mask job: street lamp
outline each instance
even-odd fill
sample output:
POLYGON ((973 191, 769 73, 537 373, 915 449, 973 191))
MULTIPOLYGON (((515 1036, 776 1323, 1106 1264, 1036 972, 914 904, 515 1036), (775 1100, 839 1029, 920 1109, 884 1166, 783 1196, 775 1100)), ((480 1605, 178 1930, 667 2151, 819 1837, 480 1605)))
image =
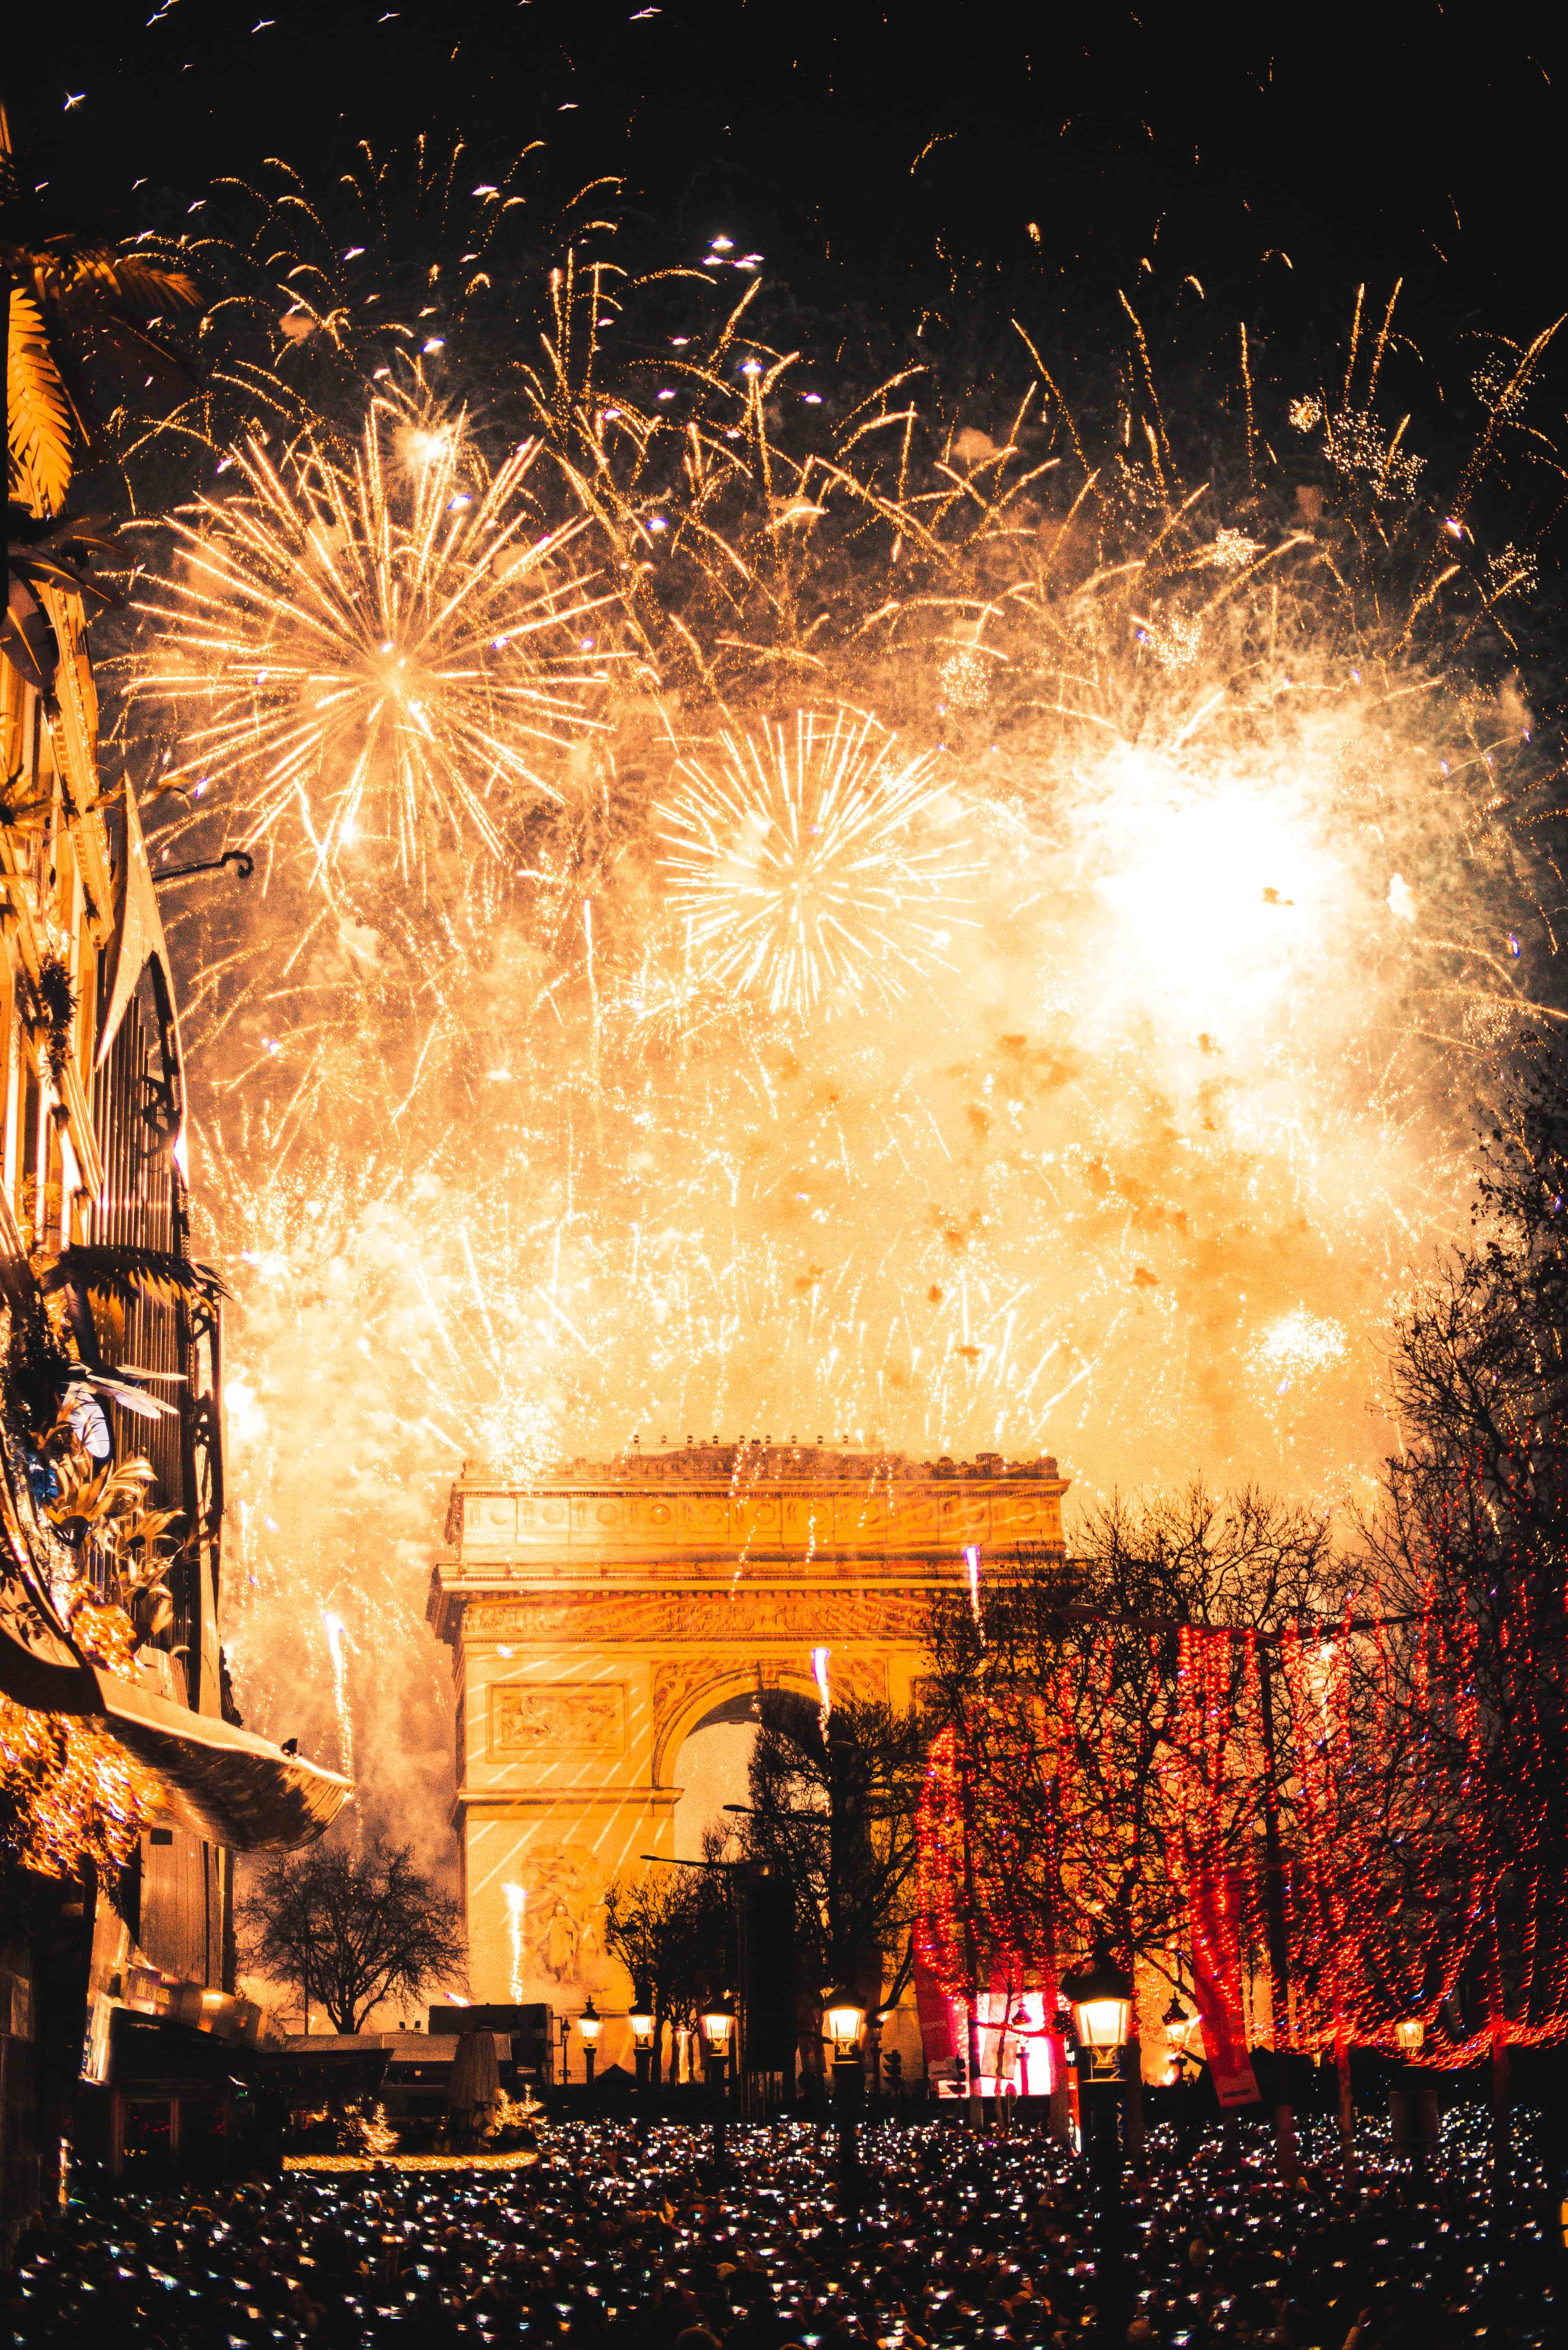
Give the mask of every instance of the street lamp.
POLYGON ((825 2002, 824 2012, 827 2033, 834 2043, 836 2060, 858 2062, 860 2035, 865 2018, 865 2011, 849 1991, 837 1991, 830 1993, 825 2002))
POLYGON ((723 2161, 725 2116, 723 2075, 734 2019, 733 2008, 722 1996, 704 2010, 701 2019, 706 2064, 707 2081, 712 2104, 713 2159, 716 2165, 723 2161))
POLYGON ((1161 2019, 1173 2066, 1179 2080, 1183 2075, 1183 2067, 1188 2055, 1188 2043, 1195 2018, 1183 2006, 1179 1992, 1173 1992, 1172 1998, 1161 2019))
POLYGON ((1072 2006, 1075 2029, 1081 2048, 1088 2053, 1091 2078, 1101 2081, 1120 2079, 1120 2052, 1129 2037, 1133 1993, 1132 1981, 1126 1972, 1115 1965, 1103 1943, 1097 1950, 1092 1965, 1064 1979, 1063 1989, 1072 2006))
POLYGON ((1190 2152, 1190 2128, 1189 2110, 1189 2065, 1197 2064, 1189 2043, 1197 2018, 1183 2006, 1179 1992, 1175 1992, 1162 2018, 1174 2078, 1178 2119, 1177 2126, 1179 2158, 1185 2163, 1190 2152))
POLYGON ((859 2037, 865 2019, 865 2010, 847 1989, 836 1989, 824 1997, 823 2010, 826 2033, 834 2045, 833 2101, 837 2134, 839 2209, 842 2214, 851 2214, 858 2205, 858 2167, 857 2126, 864 2088, 859 2037))
POLYGON ((1096 2264, 1102 2324, 1107 2340, 1119 2340, 1126 2296, 1125 2217, 1122 2204, 1120 2122, 1120 2057, 1130 2033, 1134 1989, 1131 1978, 1115 1964, 1102 1941, 1090 1965, 1064 1978, 1061 1991, 1070 2004, 1078 2044, 1085 2131, 1092 2174, 1100 2191, 1100 2255, 1096 2264))
POLYGON ((634 1993, 634 2003, 628 2013, 628 2021, 633 2037, 637 2085, 639 2092, 647 2090, 649 2085, 652 2043, 655 2018, 646 1986, 638 1985, 634 1993))
POLYGON ((590 1994, 579 2017, 579 2029, 584 2044, 586 2085, 590 2091, 594 2081, 597 2043, 602 2022, 594 2006, 590 1994))
POLYGON ((705 2009, 701 2019, 706 2053, 713 2063, 722 2064, 727 2055, 734 2017, 732 2006, 722 1997, 705 2009))
POLYGON ((1428 2141, 1427 2085, 1419 2061, 1425 2037, 1425 2025, 1420 2016, 1409 2015, 1397 2021, 1393 2036, 1403 2062, 1403 2077, 1399 2091, 1404 2115, 1404 2134, 1415 2177, 1418 2178, 1425 2173, 1428 2141))

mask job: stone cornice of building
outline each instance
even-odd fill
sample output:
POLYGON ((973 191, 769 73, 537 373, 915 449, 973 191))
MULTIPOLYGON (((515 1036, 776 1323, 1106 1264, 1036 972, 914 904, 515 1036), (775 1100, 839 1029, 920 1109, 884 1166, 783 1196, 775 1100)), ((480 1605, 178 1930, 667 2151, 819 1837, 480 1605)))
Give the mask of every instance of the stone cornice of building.
POLYGON ((798 1640, 797 1610, 813 1609, 818 1625, 833 1618, 854 1638, 873 1640, 890 1636, 896 1617, 907 1627, 923 1618, 932 1591, 960 1586, 964 1570, 946 1561, 903 1559, 879 1572, 805 1574, 797 1564, 765 1573, 749 1565, 744 1576, 643 1578, 618 1569, 599 1581, 542 1581, 535 1576, 461 1575, 440 1564, 432 1570, 426 1615, 441 1641, 454 1645, 461 1630, 466 1646, 544 1638, 559 1645, 628 1640, 649 1647, 689 1640, 700 1626, 709 1638, 770 1637, 798 1640))
POLYGON ((464 1608, 474 1601, 529 1600, 578 1614, 588 1601, 642 1601, 768 1595, 775 1604, 792 1590, 817 1603, 832 1594, 925 1595, 962 1576, 971 1548, 992 1569, 1019 1546, 1062 1552, 1061 1499, 1067 1487, 1052 1459, 1026 1467, 878 1461, 862 1473, 845 1474, 842 1456, 815 1456, 824 1466, 789 1475, 745 1474, 745 1448, 721 1448, 737 1454, 740 1471, 673 1474, 659 1458, 587 1465, 514 1482, 470 1463, 452 1489, 447 1551, 433 1568, 426 1613, 441 1638, 455 1643, 464 1608))

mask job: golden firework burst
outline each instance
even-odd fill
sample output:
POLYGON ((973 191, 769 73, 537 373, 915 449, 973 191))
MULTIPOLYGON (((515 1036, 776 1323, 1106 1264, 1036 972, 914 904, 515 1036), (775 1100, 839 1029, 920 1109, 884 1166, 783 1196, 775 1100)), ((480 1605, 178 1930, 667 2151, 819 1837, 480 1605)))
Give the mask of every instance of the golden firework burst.
POLYGON ((741 731, 721 734, 717 757, 690 755, 678 763, 679 789, 658 810, 670 904, 685 920, 693 955, 714 982, 764 997, 770 1010, 801 1015, 898 998, 949 946, 965 876, 964 847, 954 829, 958 810, 930 754, 909 756, 873 717, 841 706, 830 714, 797 712, 792 726, 769 723, 759 737, 741 731))
POLYGON ((174 560, 140 598, 154 632, 135 691, 170 709, 196 793, 223 787, 238 802, 244 844, 273 838, 294 818, 321 872, 352 851, 389 849, 401 877, 421 879, 437 845, 472 842, 502 858, 513 809, 553 792, 547 760, 592 723, 587 699, 607 672, 595 626, 600 602, 566 552, 581 523, 545 521, 529 484, 537 446, 524 442, 492 472, 456 422, 425 421, 380 398, 372 402, 361 442, 346 462, 312 432, 275 457, 257 440, 232 451, 235 494, 203 495, 173 520, 174 560))

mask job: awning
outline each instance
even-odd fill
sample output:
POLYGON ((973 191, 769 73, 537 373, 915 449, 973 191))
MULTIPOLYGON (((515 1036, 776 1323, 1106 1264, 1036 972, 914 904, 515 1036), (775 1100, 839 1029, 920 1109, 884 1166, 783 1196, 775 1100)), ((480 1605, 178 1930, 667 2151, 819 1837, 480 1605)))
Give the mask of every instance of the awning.
MULTIPOLYGON (((0 1593, 0 1691, 25 1706, 99 1722, 112 1738, 161 1780, 162 1816, 210 1842, 245 1853, 288 1850, 311 1843, 329 1826, 352 1791, 351 1782, 217 1716, 200 1714, 82 1659, 45 1661, 32 1643, 18 1639, 14 1588, 0 1593)), ((49 1644, 57 1650, 67 1644, 56 1636, 49 1644)))
POLYGON ((164 1811, 178 1824, 211 1841, 242 1853, 291 1849, 308 1844, 325 1832, 352 1792, 351 1782, 218 1717, 192 1712, 135 1683, 89 1666, 98 1700, 93 1711, 118 1742, 159 1776, 165 1792, 164 1811))
POLYGON ((256 2050, 251 2059, 251 2075, 259 2088, 278 2096, 297 2111, 352 2099, 379 2097, 388 2067, 389 2054, 384 2044, 364 2039, 340 2041, 317 2035, 314 2042, 294 2038, 283 2048, 271 2043, 256 2050))

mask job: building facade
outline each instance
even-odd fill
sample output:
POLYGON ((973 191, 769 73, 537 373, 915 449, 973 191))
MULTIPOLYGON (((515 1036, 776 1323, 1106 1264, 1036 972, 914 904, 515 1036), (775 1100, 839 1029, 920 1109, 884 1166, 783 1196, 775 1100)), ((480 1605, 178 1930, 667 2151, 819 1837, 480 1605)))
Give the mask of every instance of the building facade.
POLYGON ((0 652, 0 747, 5 764, 0 826, 0 2239, 57 2190, 64 2143, 110 2082, 113 2014, 123 2007, 202 2031, 238 2030, 230 1917, 234 1851, 287 1847, 318 1835, 348 1794, 347 1783, 244 1731, 229 1693, 219 1642, 223 1511, 221 1285, 191 1263, 183 1069, 171 966, 133 795, 102 788, 88 619, 106 599, 91 588, 88 553, 34 500, 35 535, 8 547, 8 598, 0 652), (90 1723, 95 1763, 78 1784, 50 1781, 49 1804, 127 1804, 112 1763, 121 1754, 153 1815, 125 1865, 109 1875, 64 1833, 50 1836, 36 1795, 60 1742, 49 1721, 90 1723), (163 1598, 151 1597, 139 1623, 114 1610, 126 1595, 111 1528, 92 1515, 92 1473, 143 1460, 142 1506, 169 1513, 163 1598), (102 1625, 121 1627, 105 1651, 102 1625))
MULTIPOLYGON (((455 1705, 456 1804, 474 1999, 545 2001, 560 2013, 626 2007, 631 1987, 602 1945, 604 1895, 617 1877, 641 1876, 645 1855, 671 1856, 681 1746, 700 1727, 750 1717, 759 1692, 782 1688, 815 1699, 825 1674, 830 1692, 909 1703, 923 1672, 923 1635, 932 1595, 1019 1546, 1061 1547, 1063 1482, 1051 1458, 1030 1464, 916 1462, 798 1447, 685 1446, 513 1484, 470 1462, 452 1490, 445 1547, 432 1575, 428 1613, 452 1654, 455 1705)), ((619 2020, 606 2024, 605 2055, 625 2059, 619 2020)))

